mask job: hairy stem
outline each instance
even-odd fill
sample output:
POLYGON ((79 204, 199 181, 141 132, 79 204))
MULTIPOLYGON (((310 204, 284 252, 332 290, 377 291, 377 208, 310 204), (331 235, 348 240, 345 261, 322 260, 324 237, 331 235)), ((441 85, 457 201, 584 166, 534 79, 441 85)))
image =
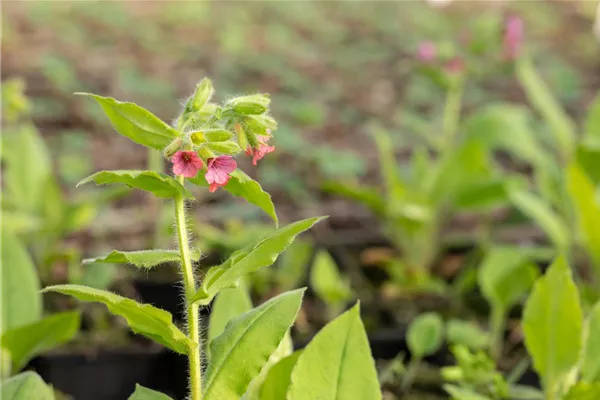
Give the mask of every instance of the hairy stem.
MULTIPOLYGON (((178 238, 178 242, 181 256, 181 265, 184 284, 186 303, 186 311, 188 334, 189 337, 197 346, 191 346, 188 351, 189 365, 189 372, 190 400, 202 400, 201 353, 201 345, 199 323, 199 306, 196 304, 192 304, 190 300, 196 291, 196 284, 193 267, 191 259, 185 215, 185 205, 183 197, 178 197, 175 201, 176 225, 178 238)), ((183 185, 184 181, 183 176, 179 176, 178 179, 183 185)))

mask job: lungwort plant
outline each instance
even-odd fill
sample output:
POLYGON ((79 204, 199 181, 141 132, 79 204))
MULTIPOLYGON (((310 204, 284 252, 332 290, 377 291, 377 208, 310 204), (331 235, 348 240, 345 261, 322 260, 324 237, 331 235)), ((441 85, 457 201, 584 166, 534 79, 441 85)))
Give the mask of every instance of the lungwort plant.
MULTIPOLYGON (((256 162, 275 148, 267 143, 276 127, 276 121, 268 114, 270 99, 268 95, 258 94, 233 98, 222 104, 211 102, 213 91, 211 80, 205 79, 200 82, 172 127, 148 111, 134 104, 92 94, 79 94, 93 99, 101 106, 117 132, 139 144, 161 151, 172 161, 175 177, 153 171, 121 170, 99 172, 81 181, 80 185, 91 182, 101 185, 120 184, 149 192, 160 198, 171 199, 175 212, 175 225, 178 249, 172 250, 114 251, 96 262, 126 263, 145 270, 167 261, 179 261, 183 283, 183 294, 187 323, 183 329, 175 325, 170 313, 147 304, 141 304, 117 294, 80 285, 58 285, 45 288, 44 292, 58 292, 86 301, 104 303, 112 313, 124 318, 133 332, 143 335, 189 358, 189 400, 217 400, 251 398, 258 390, 263 399, 347 399, 351 398, 376 399, 381 397, 375 369, 357 305, 323 328, 306 348, 280 359, 278 348, 288 335, 302 301, 303 289, 286 292, 255 308, 245 304, 238 315, 223 326, 208 329, 212 336, 207 348, 211 358, 206 362, 199 309, 208 306, 223 289, 236 287, 242 277, 262 267, 271 265, 299 234, 309 229, 323 218, 310 218, 281 227, 231 255, 225 262, 200 273, 193 266, 200 256, 199 250, 190 248, 186 215, 186 202, 195 199, 188 185, 197 185, 212 192, 221 188, 260 207, 277 223, 277 217, 270 197, 260 185, 239 169, 233 156, 245 150, 256 162)), ((131 397, 135 399, 167 399, 166 395, 139 386, 131 397)), ((35 377, 26 376, 20 379, 33 382, 35 377)), ((5 384, 12 387, 18 383, 12 381, 5 384)))

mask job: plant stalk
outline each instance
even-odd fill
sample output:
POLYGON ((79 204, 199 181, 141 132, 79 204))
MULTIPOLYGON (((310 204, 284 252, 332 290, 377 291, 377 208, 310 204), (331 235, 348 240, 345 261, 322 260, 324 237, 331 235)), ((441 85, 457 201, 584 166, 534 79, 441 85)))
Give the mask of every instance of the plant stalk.
POLYGON ((448 90, 443 115, 443 142, 445 146, 439 150, 443 152, 448 150, 454 147, 460 119, 461 108, 462 104, 463 86, 464 85, 462 79, 453 83, 448 90))
MULTIPOLYGON (((199 320, 199 305, 191 303, 191 299, 196 291, 196 284, 190 252, 188 234, 185 216, 185 206, 184 199, 179 196, 175 201, 176 224, 178 240, 181 257, 181 265, 184 284, 186 303, 187 332, 188 336, 196 346, 190 346, 188 351, 189 365, 189 374, 190 400, 202 400, 201 347, 199 320)), ((183 176, 179 176, 178 179, 183 186, 184 182, 183 176)))
POLYGON ((505 311, 504 308, 497 305, 492 305, 490 320, 491 333, 490 354, 494 361, 499 361, 502 354, 503 348, 504 332, 506 321, 505 311))

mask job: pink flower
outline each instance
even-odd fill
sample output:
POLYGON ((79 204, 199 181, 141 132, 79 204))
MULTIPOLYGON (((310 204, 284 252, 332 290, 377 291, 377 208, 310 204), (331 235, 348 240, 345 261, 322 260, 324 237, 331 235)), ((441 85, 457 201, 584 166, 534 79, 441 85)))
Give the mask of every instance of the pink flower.
POLYGON ((437 49, 434 43, 426 41, 419 44, 417 52, 417 57, 421 62, 426 63, 430 63, 434 61, 436 57, 437 53, 437 49))
POLYGON ((195 151, 178 151, 172 156, 171 160, 173 164, 173 171, 175 175, 182 175, 187 178, 192 178, 196 176, 198 171, 203 167, 203 163, 195 151))
POLYGON ((445 64, 445 69, 448 73, 453 74, 458 74, 464 71, 465 67, 465 66, 464 62, 462 58, 458 56, 456 56, 451 59, 445 64))
POLYGON ((275 146, 269 146, 267 143, 270 138, 270 136, 261 135, 257 135, 258 142, 258 147, 254 148, 249 145, 246 151, 246 154, 253 155, 253 165, 257 165, 257 162, 261 159, 267 154, 272 152, 275 150, 275 146))
POLYGON ((206 180, 209 184, 209 191, 212 192, 216 191, 219 186, 225 186, 230 178, 230 174, 237 168, 237 162, 230 156, 219 156, 217 157, 208 159, 207 163, 208 167, 205 176, 206 180))
POLYGON ((521 18, 515 16, 511 16, 506 19, 504 29, 503 43, 504 51, 504 57, 508 60, 513 60, 517 58, 519 54, 523 37, 523 22, 521 18))

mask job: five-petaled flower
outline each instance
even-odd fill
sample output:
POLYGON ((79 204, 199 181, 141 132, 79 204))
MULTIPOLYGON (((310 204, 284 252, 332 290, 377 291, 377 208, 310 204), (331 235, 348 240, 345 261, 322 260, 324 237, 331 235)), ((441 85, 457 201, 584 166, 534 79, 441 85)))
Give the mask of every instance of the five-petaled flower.
POLYGON ((248 146, 247 151, 246 149, 246 154, 254 156, 252 160, 253 165, 257 165, 257 162, 261 159, 267 154, 272 152, 275 150, 275 146, 271 146, 267 144, 271 136, 261 135, 257 135, 258 142, 258 146, 254 147, 248 146))
POLYGON ((521 45, 523 38, 523 22, 521 18, 514 16, 509 16, 505 21, 503 41, 504 57, 508 60, 515 60, 518 56, 520 52, 521 45))
POLYGON ((173 156, 171 160, 173 164, 173 171, 175 175, 181 175, 187 178, 191 178, 195 177, 200 169, 203 168, 203 163, 197 153, 193 151, 177 151, 173 156))
POLYGON ((207 171, 205 175, 206 180, 209 184, 209 191, 212 192, 216 191, 219 186, 225 186, 230 179, 230 175, 237 167, 236 161, 230 156, 219 156, 215 158, 209 158, 207 161, 207 171))

